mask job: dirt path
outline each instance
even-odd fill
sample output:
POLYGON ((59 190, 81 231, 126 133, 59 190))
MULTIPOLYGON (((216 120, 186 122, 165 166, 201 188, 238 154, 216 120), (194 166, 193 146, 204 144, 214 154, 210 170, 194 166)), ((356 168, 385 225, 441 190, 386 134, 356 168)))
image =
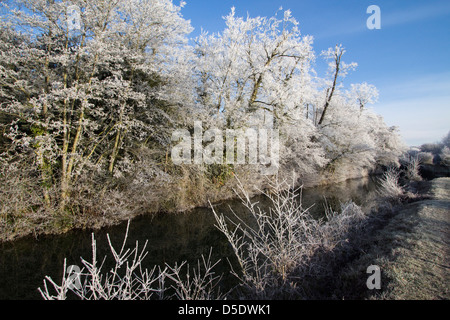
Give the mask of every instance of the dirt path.
POLYGON ((449 235, 450 229, 450 178, 440 178, 432 181, 431 192, 431 200, 427 200, 417 203, 418 209, 417 215, 418 223, 412 232, 413 238, 417 238, 416 244, 409 250, 405 250, 402 256, 398 259, 396 268, 391 270, 398 280, 404 280, 394 287, 391 293, 396 299, 450 299, 450 264, 449 257, 450 239, 449 235))
POLYGON ((385 229, 378 235, 380 240, 386 237, 383 241, 391 241, 391 248, 390 257, 380 259, 380 266, 388 285, 377 298, 388 299, 428 300, 441 299, 450 299, 450 262, 449 258, 450 238, 450 178, 439 178, 432 181, 428 194, 430 199, 409 204, 396 215, 385 229))
POLYGON ((450 299, 450 236, 450 178, 439 178, 431 181, 422 181, 414 186, 415 191, 422 200, 412 202, 408 204, 396 205, 377 214, 372 222, 375 229, 374 233, 368 233, 366 238, 361 241, 361 250, 363 254, 343 268, 337 276, 338 288, 336 299, 347 299, 429 300, 450 299), (380 267, 381 273, 381 290, 369 290, 366 285, 368 275, 366 271, 369 265, 376 265, 380 267))

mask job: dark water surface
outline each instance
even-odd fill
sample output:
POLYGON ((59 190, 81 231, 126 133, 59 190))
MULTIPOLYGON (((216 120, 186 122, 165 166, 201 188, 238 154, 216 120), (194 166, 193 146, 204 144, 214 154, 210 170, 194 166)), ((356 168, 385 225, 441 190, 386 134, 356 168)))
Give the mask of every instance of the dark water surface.
MULTIPOLYGON (((225 237, 214 227, 215 221, 210 208, 198 208, 186 213, 146 215, 135 218, 131 222, 127 244, 130 249, 134 247, 137 240, 143 245, 148 239, 147 250, 148 254, 144 261, 147 268, 166 263, 172 264, 186 260, 193 263, 203 255, 207 256, 212 248, 212 261, 222 260, 217 266, 219 271, 228 269, 227 258, 233 259, 233 254, 225 237)), ((43 280, 46 275, 51 276, 56 283, 60 283, 63 272, 63 261, 67 258, 67 266, 74 264, 82 267, 80 256, 91 262, 92 255, 91 242, 93 232, 86 230, 74 230, 63 235, 32 237, 27 237, 13 242, 0 244, 0 299, 41 299, 38 288, 43 286, 43 280)), ((315 204, 311 209, 312 214, 319 216, 323 215, 325 203, 337 209, 339 203, 351 200, 367 209, 373 205, 376 198, 377 178, 370 177, 348 181, 330 186, 304 189, 302 200, 305 208, 315 204)), ((105 255, 112 260, 106 236, 110 235, 113 245, 119 250, 125 234, 127 221, 119 225, 95 231, 95 238, 97 242, 97 258, 101 261, 105 255)), ((230 207, 240 216, 245 217, 246 212, 240 202, 233 200, 214 205, 217 212, 230 213, 230 207)), ((253 199, 263 206, 267 205, 267 199, 261 196, 253 199)))

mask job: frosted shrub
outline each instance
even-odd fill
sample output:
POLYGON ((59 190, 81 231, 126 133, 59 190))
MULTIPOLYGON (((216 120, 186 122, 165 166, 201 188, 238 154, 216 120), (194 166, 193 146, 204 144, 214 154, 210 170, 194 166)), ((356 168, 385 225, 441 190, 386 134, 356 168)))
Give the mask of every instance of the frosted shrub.
POLYGON ((52 224, 57 217, 55 214, 57 208, 52 205, 50 200, 55 196, 56 192, 54 187, 46 185, 39 177, 39 171, 32 167, 33 159, 20 159, 16 161, 9 162, 0 160, 0 233, 3 239, 12 240, 24 231, 31 227, 36 233, 52 224))
POLYGON ((441 143, 427 143, 420 146, 420 150, 425 153, 436 154, 437 154, 441 151, 442 145, 441 143))
POLYGON ((404 195, 404 191, 402 187, 400 186, 399 181, 399 173, 396 169, 392 168, 389 168, 384 174, 378 191, 381 197, 386 198, 396 198, 400 197, 404 195))
POLYGON ((446 136, 442 139, 442 144, 448 148, 450 148, 450 131, 449 131, 446 136))
POLYGON ((227 218, 213 210, 217 223, 217 227, 227 238, 236 256, 240 270, 231 271, 238 278, 247 298, 267 299, 278 298, 306 297, 303 287, 297 284, 308 282, 311 276, 318 277, 328 276, 331 272, 333 261, 327 258, 325 253, 332 251, 336 253, 342 252, 343 244, 348 242, 348 237, 351 232, 360 228, 365 220, 365 216, 360 207, 351 202, 342 205, 341 212, 329 211, 327 221, 314 219, 309 212, 309 208, 303 208, 301 198, 301 188, 295 188, 290 184, 277 182, 272 184, 272 192, 263 193, 269 198, 271 204, 268 210, 264 210, 250 199, 244 189, 240 186, 241 199, 252 217, 253 223, 246 222, 235 214, 233 218, 227 218))
POLYGON ((433 153, 429 152, 420 152, 418 155, 418 157, 421 163, 426 164, 433 164, 433 157, 434 159, 433 153))
POLYGON ((360 207, 351 201, 341 204, 340 212, 338 211, 327 208, 326 213, 327 222, 321 226, 321 234, 325 247, 329 250, 333 249, 338 245, 346 241, 348 234, 354 230, 351 229, 360 229, 364 224, 366 216, 360 207))
POLYGON ((103 271, 106 257, 99 262, 97 255, 97 245, 93 234, 92 237, 92 262, 81 258, 83 269, 74 276, 66 277, 66 260, 64 260, 64 272, 60 286, 47 276, 44 280, 44 286, 38 290, 45 300, 66 300, 70 292, 82 300, 140 300, 176 298, 186 300, 200 300, 222 298, 216 287, 221 277, 214 275, 213 269, 217 263, 211 263, 211 251, 209 256, 198 261, 197 268, 191 268, 185 261, 172 267, 166 264, 164 268, 155 265, 151 270, 143 268, 142 263, 147 254, 146 248, 147 240, 140 249, 138 241, 133 249, 125 248, 130 222, 129 220, 123 243, 119 251, 114 248, 108 235, 108 243, 116 265, 108 271, 103 271))
POLYGON ((423 179, 421 178, 419 168, 420 170, 420 160, 418 156, 418 155, 414 156, 406 156, 403 160, 405 164, 406 168, 405 175, 406 173, 406 178, 413 181, 420 181, 423 179))
POLYGON ((445 146, 442 150, 441 154, 440 155, 441 160, 441 164, 448 166, 450 166, 450 151, 449 147, 445 146))
POLYGON ((228 225, 223 215, 218 215, 213 209, 219 230, 224 233, 231 245, 238 260, 241 270, 234 273, 241 281, 245 288, 258 298, 266 298, 283 287, 290 287, 290 277, 294 270, 313 253, 313 249, 318 243, 315 237, 320 224, 310 216, 307 209, 303 208, 296 189, 289 189, 287 184, 281 183, 272 184, 275 193, 264 193, 270 200, 272 207, 265 211, 251 201, 240 184, 240 191, 243 195, 241 199, 255 221, 255 226, 249 226, 236 215, 236 221, 230 220, 233 229, 228 225))

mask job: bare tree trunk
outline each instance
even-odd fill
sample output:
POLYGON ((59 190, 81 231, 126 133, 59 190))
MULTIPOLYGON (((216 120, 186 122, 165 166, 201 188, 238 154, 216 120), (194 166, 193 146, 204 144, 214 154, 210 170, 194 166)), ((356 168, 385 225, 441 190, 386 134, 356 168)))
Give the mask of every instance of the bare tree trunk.
MULTIPOLYGON (((70 131, 69 129, 71 122, 70 118, 68 118, 68 110, 69 100, 67 97, 64 101, 63 112, 63 143, 62 152, 61 175, 60 206, 60 210, 64 210, 69 194, 70 178, 68 162, 68 153, 70 142, 70 131)), ((86 33, 83 33, 80 44, 79 50, 76 57, 75 68, 75 77, 76 83, 78 83, 80 76, 79 64, 80 60, 80 49, 83 48, 86 37, 86 33)), ((63 77, 64 83, 64 89, 66 89, 68 85, 68 73, 66 69, 63 77)), ((75 103, 73 100, 72 105, 72 110, 75 103)), ((77 85, 74 89, 78 90, 77 85)), ((66 43, 66 51, 67 47, 68 43, 66 43)))
MULTIPOLYGON (((109 169, 108 168, 109 173, 112 173, 114 169, 114 165, 118 154, 120 142, 121 140, 121 128, 119 128, 117 132, 115 141, 113 149, 110 160, 109 169)), ((120 118, 120 125, 122 120, 120 118)))
POLYGON ((336 86, 340 68, 341 60, 342 54, 343 56, 344 51, 338 51, 338 48, 336 48, 335 55, 335 72, 332 87, 327 89, 327 96, 320 120, 319 119, 318 125, 322 124, 325 118, 326 113, 328 109, 332 98, 335 91, 336 86), (330 91, 331 88, 331 93, 330 91))
POLYGON ((256 100, 258 93, 260 87, 262 82, 263 74, 260 74, 257 80, 254 85, 250 99, 249 104, 248 103, 250 112, 251 111, 254 111, 255 107, 253 106, 256 100))
MULTIPOLYGON (((45 204, 49 207, 51 203, 50 202, 49 188, 52 184, 52 169, 46 156, 43 150, 39 150, 42 146, 38 143, 37 148, 38 160, 40 164, 41 177, 45 204)), ((44 90, 47 95, 50 91, 50 86, 49 55, 52 49, 50 43, 46 49, 46 56, 44 62, 45 78, 45 85, 44 90)), ((46 136, 48 135, 48 129, 46 124, 48 113, 48 106, 47 101, 43 104, 42 117, 42 121, 43 125, 41 132, 36 133, 37 135, 46 136)), ((51 37, 51 32, 49 34, 51 37)))

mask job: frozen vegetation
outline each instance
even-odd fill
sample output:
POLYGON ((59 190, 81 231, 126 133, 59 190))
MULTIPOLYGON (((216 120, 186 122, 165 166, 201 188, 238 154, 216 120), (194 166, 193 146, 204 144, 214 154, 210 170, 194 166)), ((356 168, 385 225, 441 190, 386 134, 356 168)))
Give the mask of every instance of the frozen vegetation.
MULTIPOLYGON (((271 128, 279 131, 280 147, 279 177, 298 176, 298 184, 313 185, 363 176, 382 166, 398 165, 405 148, 395 127, 389 127, 368 106, 377 100, 378 90, 368 83, 344 85, 345 76, 356 69, 358 64, 346 62, 345 49, 341 44, 317 54, 313 49, 313 37, 301 33, 300 25, 289 11, 280 11, 273 17, 237 17, 233 8, 225 18, 224 31, 213 34, 203 33, 195 39, 188 38, 193 27, 182 16, 183 3, 178 7, 169 0, 86 1, 74 0, 69 3, 79 9, 79 25, 75 28, 68 22, 68 1, 1 1, 5 12, 0 21, 0 128, 2 133, 0 143, 0 226, 3 239, 10 239, 31 232, 55 232, 77 227, 94 227, 117 222, 146 212, 183 210, 234 196, 233 189, 237 187, 236 175, 250 195, 267 189, 267 180, 258 166, 247 164, 208 164, 176 165, 171 160, 172 134, 177 129, 193 130, 195 121, 201 121, 204 130, 214 128, 224 131, 228 129, 271 128), (322 63, 328 64, 328 72, 322 76, 316 73, 315 66, 322 63)), ((448 148, 442 150, 442 157, 448 157, 448 148)))

